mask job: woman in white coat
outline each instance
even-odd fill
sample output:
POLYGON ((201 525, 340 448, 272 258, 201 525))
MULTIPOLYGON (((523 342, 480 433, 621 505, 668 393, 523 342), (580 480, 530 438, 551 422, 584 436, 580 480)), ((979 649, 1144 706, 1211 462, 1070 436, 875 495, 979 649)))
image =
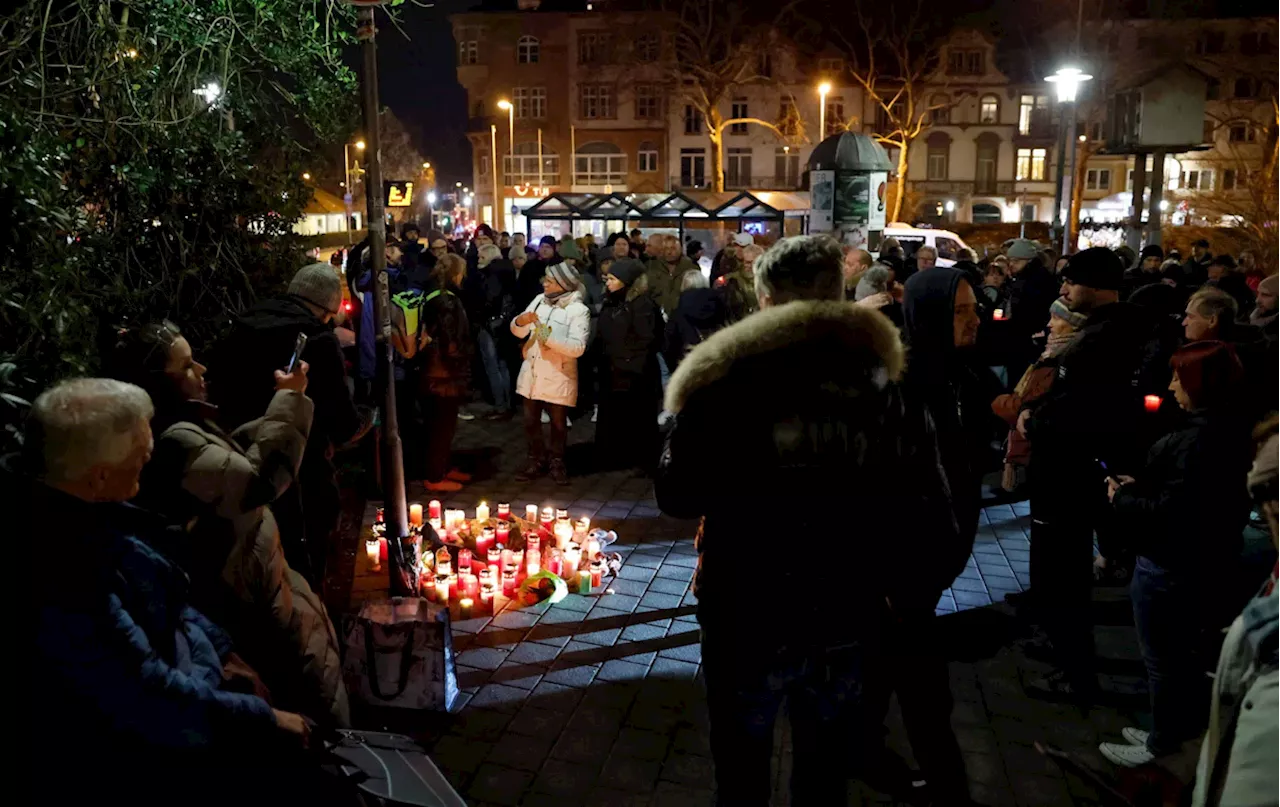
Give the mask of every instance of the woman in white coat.
POLYGON ((524 399, 523 418, 528 447, 528 463, 516 476, 516 480, 527 481, 548 471, 557 485, 568 485, 568 475, 563 461, 568 430, 567 413, 577 400, 578 359, 586 350, 590 332, 590 311, 584 303, 580 275, 567 263, 559 262, 547 267, 542 282, 543 290, 511 324, 511 331, 518 339, 527 340, 523 347, 523 360, 515 392, 524 399), (544 448, 541 417, 545 410, 550 420, 549 451, 544 448))

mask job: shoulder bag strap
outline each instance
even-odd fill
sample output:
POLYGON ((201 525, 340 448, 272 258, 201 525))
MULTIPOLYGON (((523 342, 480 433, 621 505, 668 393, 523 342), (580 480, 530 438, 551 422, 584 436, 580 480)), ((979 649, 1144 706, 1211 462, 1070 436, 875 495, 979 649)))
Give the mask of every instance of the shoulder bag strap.
POLYGON ((402 651, 398 686, 395 692, 389 695, 384 695, 381 691, 378 681, 376 656, 373 641, 373 623, 366 623, 364 631, 364 641, 365 645, 370 689, 375 696, 383 700, 393 700, 401 695, 407 687, 409 679, 409 672, 412 664, 414 640, 417 622, 409 622, 410 629, 407 635, 402 651))

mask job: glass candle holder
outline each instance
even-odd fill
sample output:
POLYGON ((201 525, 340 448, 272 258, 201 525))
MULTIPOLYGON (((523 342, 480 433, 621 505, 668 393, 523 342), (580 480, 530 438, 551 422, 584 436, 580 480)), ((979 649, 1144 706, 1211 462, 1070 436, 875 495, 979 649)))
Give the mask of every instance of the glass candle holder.
POLYGON ((541 510, 541 518, 540 522, 542 527, 550 529, 555 517, 555 512, 553 508, 546 507, 541 510))
POLYGON ((550 573, 563 577, 563 556, 561 552, 558 548, 553 547, 548 550, 545 566, 550 573))
POLYGON ((473 610, 473 599, 468 597, 464 597, 459 600, 459 615, 460 619, 467 619, 471 618, 473 610))
POLYGON ((514 596, 518 571, 518 567, 512 565, 504 568, 502 574, 502 586, 504 596, 509 597, 514 596))
POLYGON ((590 570, 583 570, 578 573, 577 584, 577 593, 586 595, 590 593, 592 586, 592 576, 590 570))
POLYGON ((604 563, 598 559, 591 562, 589 569, 591 577, 592 586, 597 587, 601 585, 604 571, 604 563))
POLYGON ((536 505, 528 504, 525 509, 525 517, 527 521, 536 523, 538 520, 538 509, 536 505))
POLYGON ((538 574, 541 570, 541 554, 539 550, 535 548, 526 549, 525 556, 525 563, 527 575, 532 576, 538 574))
POLYGON ((494 529, 496 543, 503 544, 509 543, 511 526, 509 521, 499 521, 494 529))
POLYGON ((452 572, 452 560, 447 547, 440 547, 436 552, 436 571, 437 577, 450 575, 452 572))
POLYGON ((458 568, 460 572, 469 571, 472 565, 472 552, 466 548, 460 548, 458 552, 458 568))
POLYGON ((476 520, 481 523, 487 522, 490 517, 490 509, 486 502, 482 502, 476 507, 476 520))
POLYGON ((502 521, 510 521, 510 503, 499 503, 497 506, 497 518, 502 521))
POLYGON ((443 510, 441 502, 438 500, 431 500, 428 504, 428 518, 436 520, 443 520, 443 510))
POLYGON ((419 527, 424 523, 423 506, 419 503, 414 503, 409 506, 409 517, 410 525, 419 527))
POLYGON ((481 585, 480 594, 480 600, 483 613, 487 615, 493 615, 497 590, 497 586, 492 582, 486 582, 481 585))
POLYGON ((366 540, 366 554, 369 567, 375 571, 380 569, 381 538, 373 538, 366 540))
POLYGON ((449 601, 450 591, 449 578, 437 576, 435 580, 436 601, 441 604, 447 605, 449 601))
POLYGON ((531 549, 536 550, 541 550, 541 539, 537 534, 531 533, 525 537, 525 545, 526 551, 531 549))

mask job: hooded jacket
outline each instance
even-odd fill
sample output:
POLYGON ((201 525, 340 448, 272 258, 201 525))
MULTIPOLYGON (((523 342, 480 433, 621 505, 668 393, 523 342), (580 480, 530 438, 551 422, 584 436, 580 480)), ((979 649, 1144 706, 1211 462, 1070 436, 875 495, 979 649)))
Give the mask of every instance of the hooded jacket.
POLYGON ((421 351, 421 374, 418 381, 421 394, 460 399, 469 394, 472 362, 475 350, 475 342, 459 288, 450 287, 433 291, 425 295, 419 327, 430 336, 431 340, 421 351))
MULTIPOLYGON (((647 378, 656 380, 658 376, 657 356, 661 346, 663 331, 662 316, 641 281, 619 291, 606 294, 597 327, 597 335, 603 359, 604 374, 600 381, 614 391, 629 390, 647 378)), ((657 397, 655 384, 654 401, 657 397)))
POLYGON ((184 568, 192 577, 194 601, 233 636, 246 659, 259 671, 281 707, 296 710, 316 720, 345 726, 349 721, 347 697, 342 678, 336 633, 321 600, 284 558, 275 519, 268 505, 292 484, 299 466, 312 419, 313 405, 305 395, 284 389, 275 393, 262 418, 246 424, 229 437, 198 410, 154 425, 156 436, 153 457, 144 469, 139 500, 174 523, 187 525, 184 568))
POLYGON ((957 350, 954 339, 954 305, 959 284, 966 281, 963 271, 937 267, 913 275, 906 285, 904 296, 904 318, 910 351, 905 382, 906 393, 928 410, 934 422, 942 464, 947 474, 955 515, 965 546, 963 556, 966 560, 976 535, 981 499, 981 483, 995 430, 991 404, 1004 390, 975 350, 957 350))
POLYGON ((1006 316, 1008 321, 1005 330, 1017 344, 1010 347, 1016 350, 1026 349, 1029 353, 1029 358, 1033 358, 1037 351, 1031 340, 1033 335, 1043 331, 1048 324, 1052 303, 1060 297, 1061 283, 1037 257, 1032 259, 1010 280, 1006 316))
POLYGON ((666 324, 664 348, 663 352, 668 367, 674 370, 692 348, 699 344, 726 323, 727 314, 723 297, 717 290, 706 288, 694 288, 682 292, 675 313, 666 324))
POLYGON ((718 628, 752 642, 753 649, 829 647, 870 638, 884 610, 886 597, 898 605, 931 606, 964 566, 928 413, 905 402, 896 383, 905 362, 898 332, 881 314, 840 302, 799 301, 766 309, 707 338, 680 363, 666 390, 666 408, 676 414, 656 478, 656 498, 664 513, 679 518, 702 518, 696 544, 700 560, 694 582, 700 620, 715 620, 718 628), (786 607, 761 607, 747 623, 740 619, 742 587, 758 593, 785 592, 786 607), (833 608, 847 616, 832 621, 833 608))
POLYGON ((517 325, 518 316, 512 320, 510 331, 519 340, 527 340, 523 348, 524 358, 517 381, 516 391, 521 397, 559 405, 573 406, 577 399, 578 359, 586 350, 590 334, 590 311, 582 301, 582 291, 564 293, 554 301, 548 300, 544 294, 539 294, 524 310, 539 315, 536 323, 517 325))

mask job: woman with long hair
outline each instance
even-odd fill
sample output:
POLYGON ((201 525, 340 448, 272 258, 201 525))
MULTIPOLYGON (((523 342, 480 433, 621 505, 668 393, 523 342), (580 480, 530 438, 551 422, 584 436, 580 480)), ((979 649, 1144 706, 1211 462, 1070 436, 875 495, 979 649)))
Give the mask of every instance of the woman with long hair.
POLYGON ((216 424, 216 408, 207 403, 204 365, 197 361, 188 342, 173 323, 161 322, 121 332, 108 360, 112 376, 146 389, 154 405, 154 452, 142 475, 138 504, 166 517, 170 523, 181 525, 185 540, 165 548, 191 577, 192 603, 230 633, 243 657, 260 673, 278 707, 297 711, 323 724, 347 725, 349 718, 336 634, 321 600, 286 561, 270 505, 295 480, 312 423, 313 403, 305 396, 307 367, 304 362, 291 372, 275 371, 276 391, 263 416, 228 433, 216 424))

